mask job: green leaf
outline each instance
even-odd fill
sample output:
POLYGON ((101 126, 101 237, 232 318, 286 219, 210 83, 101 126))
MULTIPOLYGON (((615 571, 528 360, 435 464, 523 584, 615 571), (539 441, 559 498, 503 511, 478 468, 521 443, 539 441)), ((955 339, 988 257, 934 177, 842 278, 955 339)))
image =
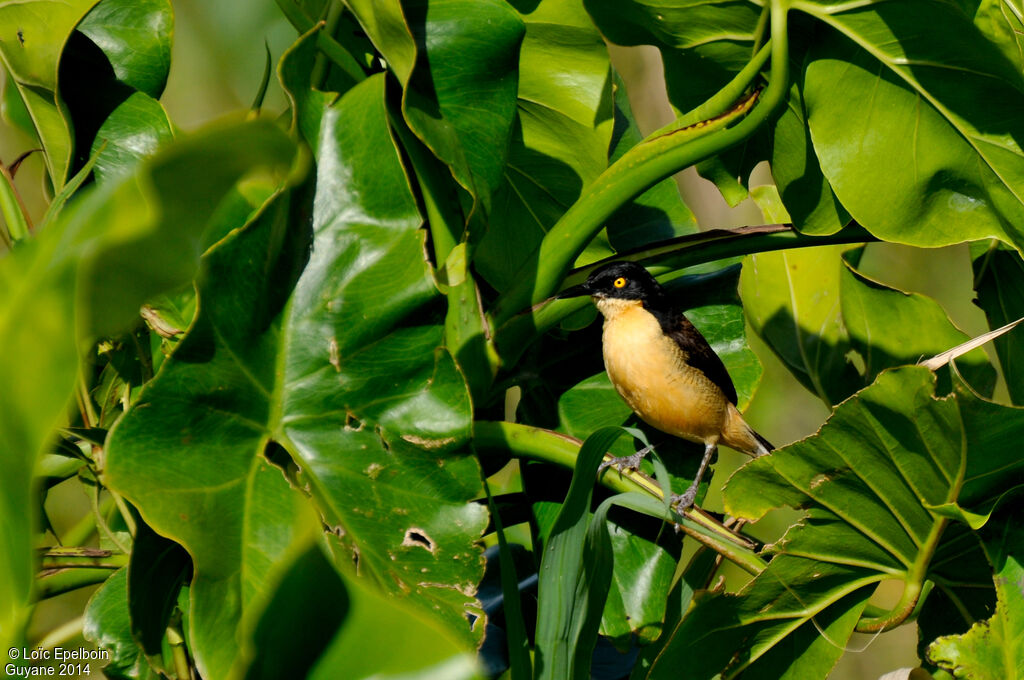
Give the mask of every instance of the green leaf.
POLYGON ((243 176, 249 183, 273 186, 295 179, 288 175, 305 171, 294 142, 269 121, 255 121, 248 123, 221 123, 169 146, 139 172, 120 181, 108 192, 101 192, 84 215, 81 210, 71 219, 78 229, 97 229, 104 224, 130 225, 110 232, 109 239, 124 242, 110 249, 101 265, 89 263, 82 275, 92 282, 80 298, 82 327, 86 334, 103 335, 113 334, 136 316, 141 303, 155 294, 181 286, 194 275, 200 253, 220 233, 215 223, 223 199, 243 176))
POLYGON ((94 643, 98 648, 107 652, 110 660, 101 669, 107 678, 139 680, 160 677, 150 668, 143 651, 133 638, 128 606, 127 579, 127 568, 122 568, 111 575, 91 597, 86 607, 83 632, 86 639, 94 643))
POLYGON ((170 67, 174 18, 170 0, 101 0, 76 27, 102 50, 109 60, 117 80, 155 99, 159 98, 164 88, 170 67))
POLYGON ((1024 534, 1017 519, 1008 512, 1003 512, 1000 521, 993 521, 982 534, 982 545, 994 572, 993 577, 998 598, 995 611, 990 619, 977 622, 964 634, 937 638, 928 648, 927 655, 929 661, 957 676, 981 680, 998 680, 1024 675, 1024 568, 1022 562, 1024 547, 1024 534))
POLYGON ((320 119, 327 106, 337 98, 336 93, 322 92, 312 87, 311 77, 317 53, 317 39, 323 27, 318 23, 314 28, 299 37, 294 44, 285 51, 278 64, 277 71, 278 78, 291 104, 292 125, 302 136, 310 147, 314 149, 319 148, 320 119))
POLYGON ((26 2, 11 2, 0 5, 0 59, 19 93, 32 120, 36 134, 44 150, 50 181, 57 192, 65 184, 70 166, 73 140, 70 125, 61 112, 57 89, 58 64, 66 41, 76 26, 97 0, 30 0, 26 2))
POLYGON ((612 42, 622 45, 654 45, 660 49, 665 64, 666 80, 670 101, 679 112, 689 111, 709 98, 750 60, 761 9, 753 4, 722 0, 696 3, 689 0, 585 0, 585 6, 604 35, 612 42))
POLYGON ((410 127, 437 156, 450 167, 455 179, 480 203, 485 213, 490 211, 492 194, 501 182, 515 115, 519 49, 525 30, 518 16, 503 0, 435 0, 429 3, 419 0, 403 2, 403 11, 417 46, 417 62, 405 86, 402 111, 410 127))
POLYGON ((120 104, 101 126, 92 145, 91 155, 96 155, 94 170, 98 182, 109 181, 131 171, 140 160, 155 153, 159 146, 173 138, 173 130, 165 110, 156 100, 141 92, 137 92, 120 104))
POLYGON ((606 45, 576 0, 546 0, 531 2, 513 1, 527 30, 520 50, 517 112, 503 178, 494 196, 487 227, 474 256, 474 264, 489 284, 502 291, 514 282, 548 230, 579 197, 583 189, 606 168, 614 121, 610 70, 606 45))
POLYGON ((192 636, 202 673, 219 678, 237 659, 236 630, 263 584, 248 582, 259 553, 276 554, 274 540, 261 549, 263 532, 276 532, 279 522, 257 510, 269 503, 311 503, 334 536, 331 546, 338 567, 371 579, 390 594, 407 595, 456 637, 471 641, 483 631, 469 628, 464 614, 480 615, 472 594, 483 570, 475 542, 486 525, 486 510, 466 502, 478 494, 480 478, 475 459, 451 454, 465 442, 470 432, 470 402, 463 379, 442 343, 437 296, 424 255, 420 217, 387 125, 383 74, 363 80, 323 113, 311 226, 307 201, 281 194, 267 202, 247 224, 224 237, 206 255, 199 285, 199 311, 192 327, 139 401, 110 434, 107 466, 111 484, 132 500, 155 530, 183 544, 193 557, 197 576, 192 589, 192 636), (271 499, 261 500, 252 484, 269 459, 283 467, 294 489, 273 468, 265 473, 284 484, 271 499), (199 529, 217 523, 217 533, 199 529))
MULTIPOLYGON (((1024 71, 1024 25, 1022 25, 1020 11, 1008 3, 1000 0, 983 0, 977 3, 971 3, 974 8, 974 23, 985 37, 999 47, 1007 59, 1020 71, 1024 71)), ((964 7, 965 12, 969 10, 970 5, 964 7)))
POLYGON ((604 427, 588 437, 580 451, 572 483, 545 544, 539 574, 536 643, 536 677, 558 679, 588 677, 590 656, 593 649, 604 604, 591 601, 591 591, 606 593, 611 574, 611 555, 605 553, 600 560, 585 561, 583 550, 589 523, 589 512, 596 471, 606 450, 624 431, 618 427, 604 427))
MULTIPOLYGON (((795 228, 805 234, 822 235, 835 233, 849 222, 849 215, 840 203, 828 181, 823 174, 811 138, 802 93, 798 85, 793 85, 787 105, 775 124, 771 163, 772 175, 787 211, 790 215, 795 228)), ((798 79, 802 73, 802 69, 795 69, 798 79)))
POLYGON ((996 505, 1022 485, 1018 472, 1024 467, 1024 463, 1016 453, 1016 443, 1024 434, 1024 424, 1021 419, 1024 409, 997 404, 980 397, 961 381, 957 381, 956 388, 963 426, 972 436, 971 444, 984 453, 967 458, 963 487, 955 503, 937 504, 931 509, 938 514, 965 522, 974 529, 984 526, 996 505))
MULTIPOLYGON (((853 347, 864 360, 864 380, 869 383, 884 369, 918 362, 921 358, 932 356, 965 342, 970 337, 955 326, 938 303, 929 297, 915 293, 906 293, 887 286, 860 273, 846 254, 843 259, 839 288, 843 320, 853 347)), ((995 382, 996 375, 983 350, 978 348, 958 358, 957 365, 972 386, 981 393, 990 394, 995 382)))
POLYGON ((248 680, 264 678, 273 679, 292 676, 305 677, 342 626, 349 612, 350 599, 344 583, 315 541, 297 556, 273 587, 267 589, 267 602, 252 632, 251 641, 252 647, 244 677, 248 680), (295 635, 295 626, 301 622, 303 635, 295 635))
MULTIPOLYGON (((674 178, 667 178, 617 210, 607 224, 608 239, 611 246, 618 252, 642 247, 651 243, 698 232, 696 218, 682 200, 674 178)), ((609 162, 615 162, 628 150, 642 141, 642 136, 635 122, 624 83, 616 73, 615 88, 615 128, 612 141, 613 149, 609 162)))
POLYGON ((473 647, 422 615, 422 611, 403 600, 387 596, 370 587, 364 580, 345 577, 344 582, 348 603, 344 622, 328 648, 313 668, 309 676, 313 680, 332 680, 340 677, 362 680, 480 680, 473 647), (389 649, 395 652, 383 654, 375 652, 389 649))
MULTIPOLYGON (((935 398, 935 377, 921 366, 884 371, 872 385, 837 407, 818 434, 751 462, 735 473, 725 487, 725 504, 729 514, 755 520, 781 504, 804 508, 807 516, 769 549, 777 554, 767 569, 736 597, 731 596, 704 612, 678 635, 683 650, 700 642, 687 640, 687 630, 732 630, 724 644, 749 644, 734 671, 757 658, 812 616, 836 616, 839 599, 885 579, 902 579, 905 594, 884 621, 895 624, 910 614, 933 570, 946 574, 950 567, 948 551, 944 550, 946 519, 932 510, 937 506, 958 501, 968 504, 988 502, 1014 486, 1024 462, 989 458, 1024 427, 1021 410, 985 402, 961 386, 953 397, 935 398), (943 555, 943 563, 931 564, 936 555, 943 555)), ((963 532, 950 532, 949 542, 961 541, 963 532)), ((720 655, 708 668, 729 661, 720 655)), ((845 637, 831 639, 841 646, 845 637)))
POLYGON ((132 177, 107 185, 67 205, 57 220, 0 263, 0 279, 6 292, 0 309, 0 377, 7 386, 0 411, 0 462, 5 472, 0 478, 0 519, 9 549, 0 552, 0 597, 4 636, 19 636, 32 579, 32 516, 24 510, 31 507, 32 473, 36 457, 65 416, 65 408, 77 379, 79 352, 102 333, 117 333, 135 316, 146 297, 189 281, 195 269, 203 233, 223 194, 243 175, 262 172, 286 177, 294 160, 295 147, 275 126, 260 122, 221 126, 189 137, 143 164, 132 177))
MULTIPOLYGON (((973 258, 974 285, 977 295, 977 302, 985 312, 990 328, 998 328, 1024 316, 1024 263, 1016 252, 991 246, 973 258)), ((1019 363, 1024 354, 1024 334, 1017 329, 998 337, 993 341, 1012 402, 1019 405, 1024 404, 1024 367, 1019 363)))
POLYGON ((858 222, 878 237, 921 246, 936 246, 993 236, 1021 248, 1024 237, 1017 225, 1024 221, 1024 156, 1016 140, 1024 137, 1024 129, 1015 114, 1024 104, 1024 80, 1018 68, 1014 67, 955 4, 904 0, 873 4, 869 10, 806 0, 791 6, 832 26, 836 31, 820 33, 804 72, 804 94, 811 134, 821 167, 843 205, 858 222), (927 25, 919 20, 927 14, 927 25))
MULTIPOLYGON (((849 250, 847 245, 759 254, 747 259, 740 287, 748 317, 755 330, 783 360, 794 376, 828 405, 834 405, 874 379, 884 368, 918 363, 923 358, 939 354, 970 339, 956 327, 936 301, 917 293, 905 293, 865 276, 856 269, 864 248, 849 250), (850 358, 855 351, 860 363, 855 367, 850 358)), ((996 375, 983 351, 973 350, 958 360, 967 379, 981 393, 991 394, 996 375)), ((943 370, 941 392, 949 391, 948 373, 943 370)))
POLYGON ((797 379, 809 390, 829 405, 838 403, 862 385, 859 375, 847 358, 851 343, 842 319, 839 295, 839 255, 846 246, 830 246, 818 248, 756 254, 745 259, 740 282, 740 293, 748 319, 755 332, 767 341, 797 379))

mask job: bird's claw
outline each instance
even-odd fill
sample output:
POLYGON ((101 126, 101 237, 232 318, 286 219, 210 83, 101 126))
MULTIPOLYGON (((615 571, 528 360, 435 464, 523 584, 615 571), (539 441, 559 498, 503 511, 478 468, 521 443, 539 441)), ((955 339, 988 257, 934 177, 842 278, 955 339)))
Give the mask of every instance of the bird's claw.
POLYGON ((681 513, 687 509, 694 505, 697 489, 696 487, 692 487, 682 494, 673 494, 670 499, 670 505, 677 513, 681 513))
POLYGON ((642 450, 630 456, 614 457, 601 463, 598 469, 598 474, 608 467, 615 467, 618 471, 621 479, 624 470, 629 470, 633 472, 638 471, 642 460, 648 451, 642 450))

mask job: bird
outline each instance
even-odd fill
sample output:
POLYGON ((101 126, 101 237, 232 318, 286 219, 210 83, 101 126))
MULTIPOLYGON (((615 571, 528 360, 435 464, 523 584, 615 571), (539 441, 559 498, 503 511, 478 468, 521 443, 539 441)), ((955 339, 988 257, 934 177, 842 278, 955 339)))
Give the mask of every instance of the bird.
MULTIPOLYGON (((722 361, 704 337, 672 303, 659 283, 644 267, 630 261, 614 261, 593 270, 584 283, 562 291, 555 297, 562 299, 590 295, 603 317, 602 348, 605 367, 610 381, 619 395, 642 420, 666 434, 704 444, 705 450, 695 479, 685 493, 671 496, 670 504, 680 512, 693 505, 699 484, 719 443, 756 458, 774 451, 773 445, 746 422, 736 406, 737 396, 734 385, 722 361)), ((646 447, 632 456, 611 459, 602 464, 601 469, 614 465, 621 471, 627 467, 635 470, 652 447, 646 447)))

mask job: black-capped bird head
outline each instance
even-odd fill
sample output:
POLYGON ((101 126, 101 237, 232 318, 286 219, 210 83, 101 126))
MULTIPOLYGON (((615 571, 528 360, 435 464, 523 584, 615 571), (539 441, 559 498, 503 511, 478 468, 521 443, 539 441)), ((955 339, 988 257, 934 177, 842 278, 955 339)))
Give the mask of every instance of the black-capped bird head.
POLYGON ((590 295, 598 301, 608 299, 639 301, 646 307, 663 308, 667 303, 665 294, 661 286, 647 270, 634 262, 617 261, 602 266, 592 272, 584 283, 562 291, 557 297, 560 299, 590 295))

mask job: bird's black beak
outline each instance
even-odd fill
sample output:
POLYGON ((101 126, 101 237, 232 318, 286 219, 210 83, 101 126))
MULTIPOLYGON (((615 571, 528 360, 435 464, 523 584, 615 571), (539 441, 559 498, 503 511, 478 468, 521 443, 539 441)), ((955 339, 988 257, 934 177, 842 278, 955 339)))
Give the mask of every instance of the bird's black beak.
POLYGON ((556 297, 556 299, 561 299, 584 296, 593 294, 587 283, 584 283, 579 285, 571 287, 559 293, 556 297))

